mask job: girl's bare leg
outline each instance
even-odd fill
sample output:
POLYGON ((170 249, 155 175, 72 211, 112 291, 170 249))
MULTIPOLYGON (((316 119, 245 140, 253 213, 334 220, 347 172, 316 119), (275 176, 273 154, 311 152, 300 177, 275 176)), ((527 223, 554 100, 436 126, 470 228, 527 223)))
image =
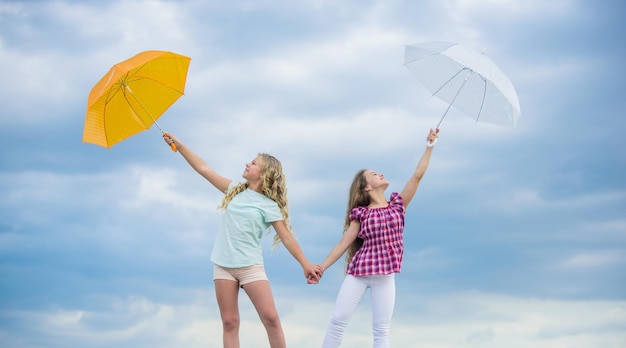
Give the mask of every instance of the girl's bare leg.
POLYGON ((278 313, 276 308, 270 286, 268 280, 260 280, 244 285, 243 287, 254 305, 261 320, 266 329, 270 345, 273 348, 282 348, 286 347, 285 339, 278 313))
POLYGON ((223 344, 224 348, 240 348, 239 335, 240 319, 238 307, 238 303, 239 283, 231 280, 217 279, 215 281, 215 289, 217 301, 219 308, 223 326, 223 344))

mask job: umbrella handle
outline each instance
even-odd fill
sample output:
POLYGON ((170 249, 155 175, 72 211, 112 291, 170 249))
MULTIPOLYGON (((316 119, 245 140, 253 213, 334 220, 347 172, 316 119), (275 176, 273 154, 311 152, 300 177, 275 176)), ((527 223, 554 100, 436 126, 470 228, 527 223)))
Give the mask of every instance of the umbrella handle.
MULTIPOLYGON (((170 146, 173 152, 177 152, 177 148, 175 143, 172 141, 170 144, 170 146)), ((163 131, 162 133, 164 138, 165 137, 169 135, 167 133, 163 131)))

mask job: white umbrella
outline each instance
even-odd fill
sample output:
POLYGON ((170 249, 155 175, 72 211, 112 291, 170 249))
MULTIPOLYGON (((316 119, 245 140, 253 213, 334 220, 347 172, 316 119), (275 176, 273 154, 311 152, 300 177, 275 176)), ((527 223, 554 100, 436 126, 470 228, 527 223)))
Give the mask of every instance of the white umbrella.
POLYGON ((482 121, 501 125, 514 126, 521 115, 518 97, 514 87, 509 78, 486 56, 456 43, 436 41, 405 46, 405 59, 404 64, 426 87, 432 94, 449 103, 448 107, 438 124, 437 129, 452 105, 478 121, 482 121))

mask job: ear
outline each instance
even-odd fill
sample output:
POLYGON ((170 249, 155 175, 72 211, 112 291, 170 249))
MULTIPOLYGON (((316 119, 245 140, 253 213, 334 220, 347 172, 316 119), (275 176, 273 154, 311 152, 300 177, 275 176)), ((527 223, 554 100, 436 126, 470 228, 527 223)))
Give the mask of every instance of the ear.
POLYGON ((371 187, 369 184, 364 187, 364 192, 369 192, 371 191, 371 187))

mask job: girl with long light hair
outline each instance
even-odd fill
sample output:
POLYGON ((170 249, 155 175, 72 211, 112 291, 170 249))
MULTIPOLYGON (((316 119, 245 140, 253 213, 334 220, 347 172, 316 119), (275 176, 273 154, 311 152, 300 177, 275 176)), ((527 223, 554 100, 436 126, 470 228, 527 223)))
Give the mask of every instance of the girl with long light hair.
POLYGON ((165 141, 168 145, 175 144, 178 151, 191 167, 221 192, 225 194, 220 206, 223 211, 222 222, 211 253, 211 260, 214 264, 215 291, 223 326, 223 347, 239 347, 239 334, 240 320, 238 306, 238 293, 240 287, 246 292, 257 311, 267 333, 270 347, 286 347, 285 337, 264 267, 262 252, 260 241, 266 230, 271 227, 275 230, 274 241, 275 246, 281 242, 300 264, 309 283, 318 283, 322 272, 320 267, 312 264, 308 261, 293 235, 289 221, 286 183, 281 164, 275 157, 265 153, 261 153, 246 165, 242 176, 245 182, 237 182, 219 175, 173 134, 164 134, 165 141))
POLYGON ((403 242, 404 218, 406 209, 413 198, 429 164, 434 144, 437 139, 439 130, 430 130, 427 138, 427 146, 413 173, 400 193, 392 192, 388 201, 384 193, 389 184, 384 175, 368 169, 359 170, 352 181, 346 214, 343 237, 331 250, 320 266, 324 270, 330 267, 345 253, 347 262, 346 276, 337 295, 336 304, 323 343, 323 348, 338 347, 341 343, 345 329, 353 312, 367 289, 371 291, 373 346, 380 348, 390 346, 390 325, 395 303, 395 273, 400 273, 404 247, 403 242))

